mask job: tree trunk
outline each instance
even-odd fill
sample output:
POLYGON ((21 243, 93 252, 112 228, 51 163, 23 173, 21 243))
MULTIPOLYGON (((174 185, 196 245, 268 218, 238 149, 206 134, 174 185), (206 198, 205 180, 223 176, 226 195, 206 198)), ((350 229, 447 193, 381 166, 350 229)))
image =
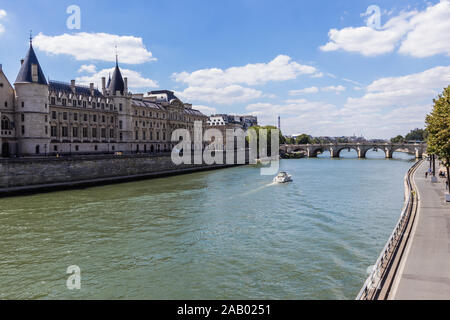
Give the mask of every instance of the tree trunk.
POLYGON ((448 191, 450 194, 450 167, 448 164, 446 167, 447 173, 448 191))

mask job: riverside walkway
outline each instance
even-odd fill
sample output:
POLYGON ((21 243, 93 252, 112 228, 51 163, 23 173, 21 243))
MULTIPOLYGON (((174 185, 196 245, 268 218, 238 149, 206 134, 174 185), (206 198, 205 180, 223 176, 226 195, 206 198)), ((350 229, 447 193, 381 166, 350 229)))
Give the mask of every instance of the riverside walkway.
POLYGON ((429 163, 424 161, 416 171, 413 177, 414 184, 418 194, 418 208, 416 220, 412 228, 409 241, 406 245, 405 252, 401 260, 389 294, 388 299, 402 300, 407 299, 450 299, 450 203, 446 203, 444 198, 445 182, 438 177, 438 183, 431 183, 430 177, 425 179, 424 172, 428 169, 429 163))

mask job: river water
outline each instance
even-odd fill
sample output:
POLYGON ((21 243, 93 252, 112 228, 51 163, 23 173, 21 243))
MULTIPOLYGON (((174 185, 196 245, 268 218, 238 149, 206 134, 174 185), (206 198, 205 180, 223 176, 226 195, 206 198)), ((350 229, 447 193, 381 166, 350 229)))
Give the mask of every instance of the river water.
POLYGON ((403 178, 413 161, 410 156, 395 152, 396 159, 386 160, 381 153, 370 152, 371 159, 358 160, 355 152, 342 153, 343 159, 322 158, 314 159, 281 160, 280 168, 292 174, 294 182, 282 185, 272 184, 272 176, 260 176, 260 167, 248 166, 121 184, 27 196, 0 199, 0 299, 114 299, 354 299, 367 276, 367 268, 374 263, 398 219, 403 203, 403 178), (67 268, 73 264, 81 268, 81 290, 67 290, 67 268))

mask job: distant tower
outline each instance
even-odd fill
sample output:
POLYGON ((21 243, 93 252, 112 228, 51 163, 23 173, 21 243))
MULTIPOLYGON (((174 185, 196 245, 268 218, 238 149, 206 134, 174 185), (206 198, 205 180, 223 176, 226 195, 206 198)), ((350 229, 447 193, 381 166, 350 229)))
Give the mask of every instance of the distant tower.
POLYGON ((30 34, 30 45, 25 59, 21 60, 21 67, 14 84, 16 92, 16 102, 15 107, 16 119, 15 123, 18 150, 16 150, 19 155, 44 154, 49 151, 50 139, 50 130, 48 126, 49 108, 48 104, 49 88, 43 72, 32 46, 32 38, 30 34))
POLYGON ((280 120, 280 116, 278 116, 278 130, 282 131, 281 130, 281 125, 280 120))

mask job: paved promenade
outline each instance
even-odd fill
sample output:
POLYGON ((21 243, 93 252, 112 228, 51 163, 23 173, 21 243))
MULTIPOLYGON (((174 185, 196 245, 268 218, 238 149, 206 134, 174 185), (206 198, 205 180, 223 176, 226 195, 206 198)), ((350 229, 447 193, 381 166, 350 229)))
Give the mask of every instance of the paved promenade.
POLYGON ((388 299, 450 299, 450 203, 445 203, 444 195, 445 183, 443 179, 438 178, 439 183, 432 184, 429 176, 426 180, 424 174, 429 166, 429 161, 424 161, 415 173, 413 180, 418 191, 419 203, 418 215, 411 233, 411 237, 407 245, 405 255, 402 260, 390 294, 388 299))

